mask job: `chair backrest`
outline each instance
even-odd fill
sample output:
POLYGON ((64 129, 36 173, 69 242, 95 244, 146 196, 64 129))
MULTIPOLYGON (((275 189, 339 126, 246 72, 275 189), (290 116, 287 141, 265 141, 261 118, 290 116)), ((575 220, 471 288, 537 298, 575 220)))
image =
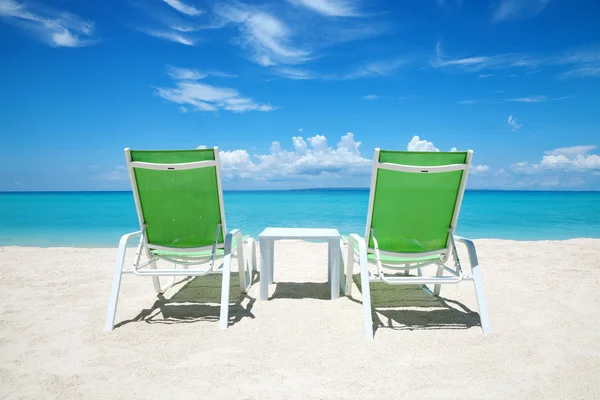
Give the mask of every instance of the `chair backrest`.
POLYGON ((449 235, 455 229, 466 184, 468 172, 472 157, 472 151, 464 152, 426 152, 388 151, 376 149, 375 152, 365 240, 368 244, 369 249, 374 249, 372 231, 382 252, 396 253, 449 254, 451 242, 449 235))
POLYGON ((220 224, 220 232, 217 238, 217 243, 222 245, 226 231, 222 192, 220 178, 218 148, 214 149, 147 151, 125 149, 125 153, 140 226, 146 233, 145 239, 150 249, 178 249, 195 250, 212 246, 220 224))

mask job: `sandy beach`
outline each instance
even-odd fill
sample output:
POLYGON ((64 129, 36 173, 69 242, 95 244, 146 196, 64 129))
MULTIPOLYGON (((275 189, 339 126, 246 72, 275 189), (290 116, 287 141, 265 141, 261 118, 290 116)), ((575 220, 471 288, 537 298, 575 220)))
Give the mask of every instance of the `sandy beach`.
POLYGON ((474 292, 470 283, 443 286, 440 300, 417 288, 376 285, 372 290, 377 325, 374 342, 363 339, 362 305, 355 275, 354 299, 343 297, 335 301, 328 300, 325 243, 277 242, 275 283, 270 289, 271 301, 258 301, 258 282, 242 297, 234 275, 231 287, 230 328, 218 330, 220 275, 183 281, 158 299, 149 278, 125 276, 121 288, 115 331, 102 331, 117 249, 3 247, 0 251, 2 302, 0 321, 0 399, 188 399, 192 398, 255 399, 421 398, 432 399, 513 398, 600 399, 600 240, 578 239, 563 241, 520 242, 495 240, 477 240, 493 334, 485 338, 481 333, 474 292))

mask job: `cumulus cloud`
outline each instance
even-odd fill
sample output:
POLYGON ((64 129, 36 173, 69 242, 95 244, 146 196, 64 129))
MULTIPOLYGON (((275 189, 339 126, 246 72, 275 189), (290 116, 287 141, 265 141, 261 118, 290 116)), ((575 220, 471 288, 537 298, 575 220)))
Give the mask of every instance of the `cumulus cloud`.
MULTIPOLYGON (((441 151, 435 147, 433 143, 426 140, 425 139, 421 140, 419 136, 415 135, 408 144, 407 147, 408 151, 438 152, 441 151)), ((485 165, 472 165, 470 168, 470 174, 479 174, 483 175, 489 172, 489 166, 485 165)), ((457 148, 453 146, 449 152, 456 152, 457 148)))
POLYGON ((54 47, 79 47, 94 44, 96 41, 92 39, 94 31, 94 22, 85 20, 78 16, 67 12, 57 11, 47 8, 36 7, 32 4, 19 3, 13 0, 0 0, 0 18, 1 18, 20 27, 33 32, 43 41, 54 47))
POLYGON ((361 142, 356 141, 353 133, 349 132, 342 136, 334 148, 330 146, 326 137, 322 135, 305 138, 296 135, 292 139, 292 150, 283 149, 279 142, 273 142, 270 147, 269 152, 264 154, 250 154, 247 150, 239 149, 228 151, 220 151, 220 155, 222 175, 224 179, 233 180, 241 178, 263 181, 300 180, 311 177, 324 176, 341 179, 353 176, 365 176, 370 173, 372 161, 361 156, 360 151, 361 142))
POLYGON ((484 174, 490 171, 490 167, 486 165, 475 165, 471 167, 469 171, 470 174, 484 174))
POLYGON ((522 125, 518 124, 515 118, 511 115, 508 118, 508 123, 510 126, 513 132, 521 128, 522 125))
POLYGON ((407 149, 409 151, 418 151, 433 152, 437 152, 440 150, 435 147, 433 143, 426 140, 421 140, 419 136, 415 135, 408 144, 407 149))
POLYGON ((168 75, 175 80, 175 87, 166 88, 162 87, 155 87, 157 94, 163 98, 184 107, 188 106, 197 111, 210 111, 225 110, 235 112, 260 111, 266 112, 275 110, 277 108, 269 104, 261 104, 248 97, 243 97, 236 89, 223 87, 219 87, 204 83, 199 81, 209 75, 195 69, 190 69, 168 66, 168 75))
POLYGON ((526 174, 535 174, 549 171, 572 172, 589 172, 600 171, 600 156, 594 154, 590 154, 591 151, 596 149, 596 145, 590 145, 586 146, 578 146, 559 148, 545 152, 545 154, 540 162, 532 164, 526 162, 522 162, 511 165, 511 170, 517 173, 526 174))

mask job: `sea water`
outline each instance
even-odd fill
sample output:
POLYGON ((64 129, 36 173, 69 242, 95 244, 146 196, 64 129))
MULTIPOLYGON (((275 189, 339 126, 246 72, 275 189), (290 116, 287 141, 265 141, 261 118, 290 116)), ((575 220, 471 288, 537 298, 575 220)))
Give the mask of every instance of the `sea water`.
MULTIPOLYGON (((33 193, 0 193, 0 245, 98 247, 116 247, 121 235, 139 229, 132 192, 37 192, 33 193)), ((495 238, 519 240, 538 240, 578 238, 600 238, 600 192, 535 192, 513 191, 466 191, 457 229, 459 235, 474 238, 495 238)), ((257 236, 266 226, 291 227, 335 227, 343 234, 356 233, 364 236, 369 193, 368 189, 342 190, 319 189, 290 191, 233 191, 224 193, 227 228, 241 228, 243 233, 257 236)))

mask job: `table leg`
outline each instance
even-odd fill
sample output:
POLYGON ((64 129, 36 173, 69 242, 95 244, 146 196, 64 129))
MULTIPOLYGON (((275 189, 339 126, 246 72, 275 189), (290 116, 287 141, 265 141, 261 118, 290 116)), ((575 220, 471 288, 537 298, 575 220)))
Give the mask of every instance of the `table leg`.
POLYGON ((260 268, 260 300, 268 300, 268 291, 269 277, 271 269, 269 262, 269 254, 270 256, 269 243, 270 241, 266 239, 259 239, 260 255, 260 261, 261 259, 260 268))
POLYGON ((274 245, 275 241, 273 240, 269 240, 269 263, 270 267, 269 278, 269 284, 273 284, 274 282, 274 245))
POLYGON ((339 264, 341 248, 340 250, 340 239, 329 240, 329 256, 330 254, 329 263, 330 267, 329 270, 331 277, 331 281, 330 285, 331 291, 331 299, 334 300, 339 298, 340 290, 340 268, 339 264))
POLYGON ((327 278, 327 282, 330 286, 331 284, 331 279, 332 263, 333 257, 332 252, 332 248, 331 241, 328 241, 328 265, 327 278))

